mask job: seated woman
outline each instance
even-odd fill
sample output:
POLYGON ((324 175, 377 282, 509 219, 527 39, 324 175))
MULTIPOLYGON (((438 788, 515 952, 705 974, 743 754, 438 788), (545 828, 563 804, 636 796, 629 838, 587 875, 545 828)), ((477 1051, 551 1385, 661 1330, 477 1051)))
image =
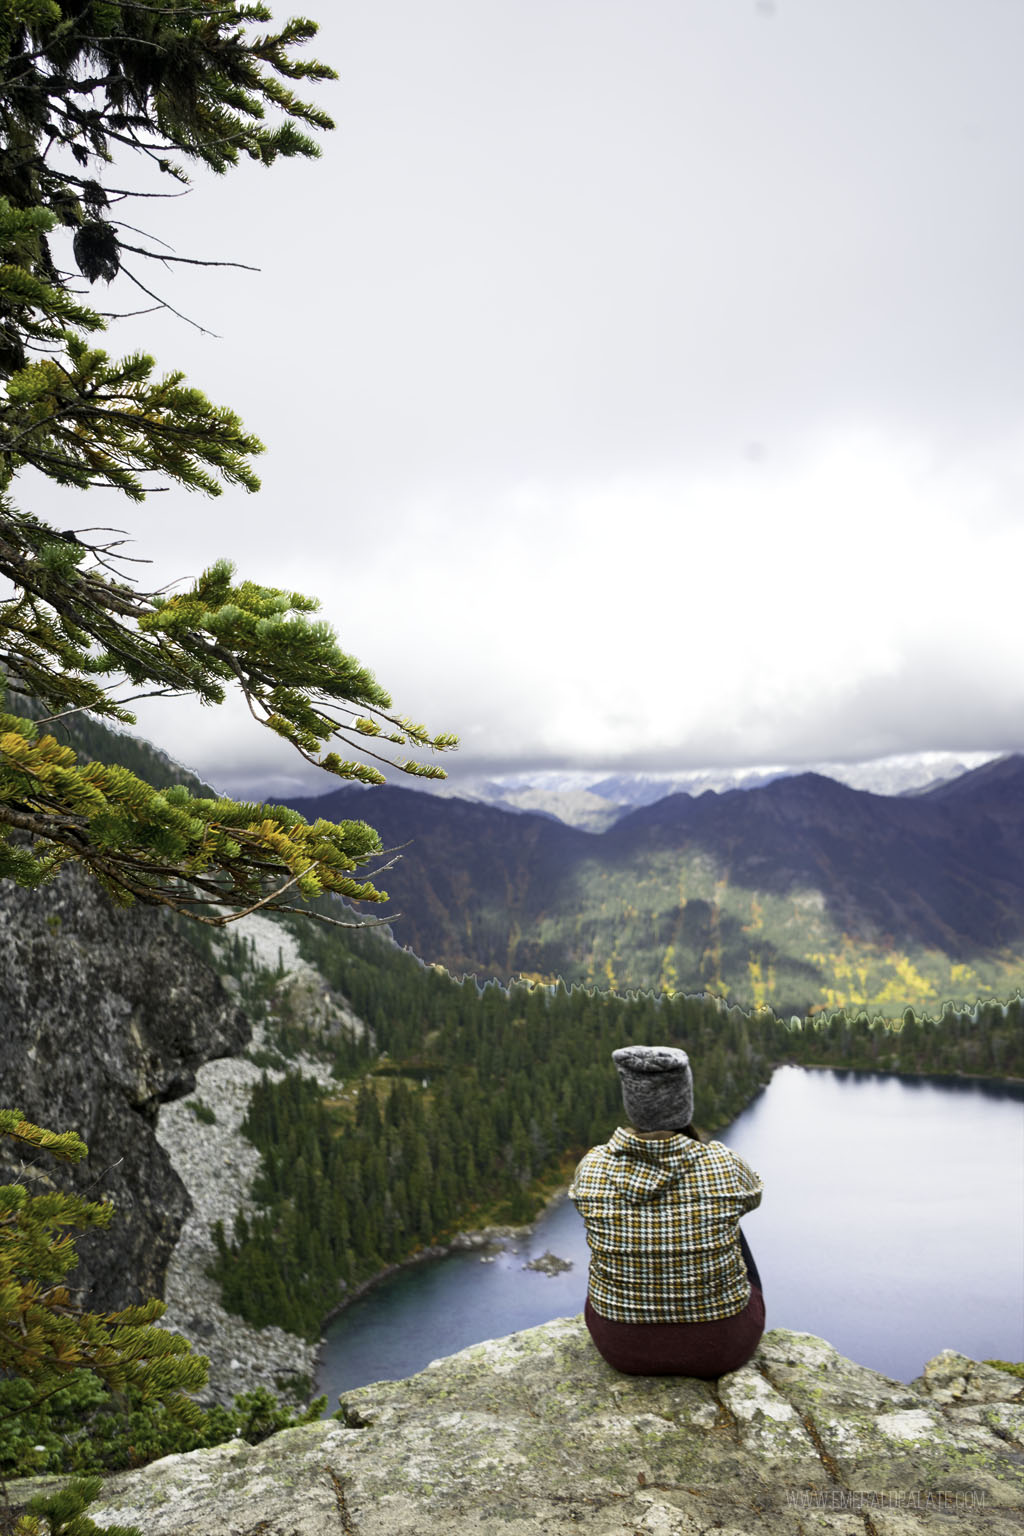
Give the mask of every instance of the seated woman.
POLYGON ((738 1225, 742 1215, 760 1205, 763 1182, 740 1157, 718 1142, 703 1143, 692 1127, 693 1085, 687 1053, 672 1047, 630 1046, 613 1052, 632 1129, 618 1128, 608 1143, 591 1149, 580 1162, 569 1192, 584 1219, 592 1255, 585 1319, 596 1348, 614 1368, 630 1374, 675 1374, 712 1378, 739 1368, 751 1358, 763 1333, 765 1312, 759 1275, 738 1225))

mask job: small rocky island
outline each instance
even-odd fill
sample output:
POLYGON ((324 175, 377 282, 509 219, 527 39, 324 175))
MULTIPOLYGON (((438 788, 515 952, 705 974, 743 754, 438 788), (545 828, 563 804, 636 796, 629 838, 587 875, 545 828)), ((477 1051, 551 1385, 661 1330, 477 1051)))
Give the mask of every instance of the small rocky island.
POLYGON ((551 1276, 570 1271, 573 1267, 572 1261, 566 1260, 548 1250, 542 1255, 528 1262, 521 1267, 524 1269, 544 1273, 551 1276))
MULTIPOLYGON (((280 1433, 255 1448, 238 1441, 161 1461, 109 1479, 91 1514, 95 1521, 137 1523, 151 1536, 416 1536, 431 1530, 454 1536, 553 1536, 583 1531, 590 1536, 811 1536, 910 1536, 935 1531, 1007 1536, 1024 1528, 1024 1380, 945 1350, 908 1387, 848 1361, 821 1338, 779 1330, 768 1332, 751 1364, 713 1383, 678 1377, 632 1378, 617 1374, 593 1349, 581 1318, 569 1318, 471 1347, 404 1381, 377 1383, 347 1395, 344 1422, 330 1420, 280 1433)), ((28 1495, 23 1484, 10 1486, 12 1501, 28 1495)))

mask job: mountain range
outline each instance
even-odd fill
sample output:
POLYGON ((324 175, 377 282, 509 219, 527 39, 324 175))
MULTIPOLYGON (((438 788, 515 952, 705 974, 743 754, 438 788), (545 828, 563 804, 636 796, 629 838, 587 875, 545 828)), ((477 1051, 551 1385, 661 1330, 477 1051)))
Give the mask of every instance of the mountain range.
MULTIPOLYGON (((368 791, 349 784, 325 796, 289 800, 308 817, 368 819, 402 855, 387 878, 396 938, 425 960, 483 978, 520 976, 613 988, 717 993, 745 1006, 766 1004, 793 1014, 842 1007, 891 1015, 907 1008, 936 1013, 947 1000, 969 1006, 980 997, 1010 998, 1024 980, 1024 757, 997 757, 958 774, 968 755, 932 753, 859 765, 829 764, 829 774, 739 769, 740 787, 708 787, 717 774, 682 775, 698 793, 659 793, 671 780, 655 775, 544 774, 532 783, 520 775, 496 781, 498 791, 538 799, 539 811, 385 786, 368 791), (611 812, 599 832, 569 825, 552 811, 552 796, 588 796, 611 812), (881 794, 839 782, 839 770, 901 791, 881 794)), ((75 718, 59 728, 83 756, 119 760, 156 784, 183 782, 202 794, 206 787, 148 743, 75 718)))
POLYGON ((707 792, 759 787, 799 772, 816 772, 858 789, 887 795, 916 793, 955 778, 993 758, 996 753, 928 751, 913 754, 898 754, 861 762, 821 762, 798 769, 777 765, 734 768, 705 768, 665 773, 571 769, 505 773, 492 777, 469 775, 421 784, 429 792, 488 803, 509 810, 536 811, 589 831, 603 831, 634 809, 678 793, 697 795, 707 792))
POLYGON ((544 815, 386 786, 370 790, 347 786, 323 797, 288 801, 305 816, 367 820, 403 855, 387 878, 396 937, 426 960, 482 977, 524 976, 615 988, 714 991, 746 1006, 764 1004, 799 1013, 825 1008, 938 1011, 944 1002, 1013 995, 1024 976, 1024 756, 999 758, 916 794, 878 795, 815 773, 786 776, 752 788, 670 795, 628 811, 602 832, 585 831, 544 815))

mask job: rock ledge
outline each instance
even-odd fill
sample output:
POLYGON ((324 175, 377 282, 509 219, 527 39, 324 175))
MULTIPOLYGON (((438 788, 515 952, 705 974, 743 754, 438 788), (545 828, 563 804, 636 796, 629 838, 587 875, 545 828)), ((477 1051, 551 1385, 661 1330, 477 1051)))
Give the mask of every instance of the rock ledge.
POLYGON ((1024 1386, 1016 1378, 946 1350, 909 1387, 854 1364, 818 1337, 777 1330, 767 1333, 752 1363, 712 1384, 682 1377, 632 1378, 615 1373, 595 1352, 580 1318, 564 1319, 466 1349, 405 1381, 379 1383, 348 1394, 346 1422, 328 1421, 281 1433, 256 1448, 237 1443, 164 1460, 109 1480, 93 1518, 138 1523, 151 1536, 406 1536, 433 1530, 456 1536, 527 1536, 585 1531, 595 1536, 736 1536, 757 1532, 895 1536, 937 1530, 1003 1536, 1024 1528, 1024 1386))

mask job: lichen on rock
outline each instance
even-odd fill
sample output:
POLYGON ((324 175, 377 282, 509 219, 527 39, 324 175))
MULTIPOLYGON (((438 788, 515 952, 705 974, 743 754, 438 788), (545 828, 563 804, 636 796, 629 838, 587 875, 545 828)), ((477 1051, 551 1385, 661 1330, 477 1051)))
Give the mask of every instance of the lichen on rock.
POLYGON ((109 1479, 92 1517, 137 1523, 153 1536, 414 1536, 433 1529, 449 1536, 555 1536, 583 1530, 594 1536, 729 1536, 807 1532, 901 1536, 954 1528, 963 1536, 1006 1536, 1021 1529, 1024 1500, 1024 1444, 1010 1428, 1024 1397, 1019 1380, 960 1357, 939 1356, 910 1388, 845 1359, 823 1340, 778 1329, 767 1333, 751 1364, 717 1381, 621 1376, 597 1356, 581 1319, 570 1317, 471 1347, 404 1381, 376 1383, 347 1395, 345 1418, 283 1432, 258 1447, 233 1444, 173 1458, 109 1479), (947 1403, 939 1399, 953 1373, 963 1387, 947 1403))

